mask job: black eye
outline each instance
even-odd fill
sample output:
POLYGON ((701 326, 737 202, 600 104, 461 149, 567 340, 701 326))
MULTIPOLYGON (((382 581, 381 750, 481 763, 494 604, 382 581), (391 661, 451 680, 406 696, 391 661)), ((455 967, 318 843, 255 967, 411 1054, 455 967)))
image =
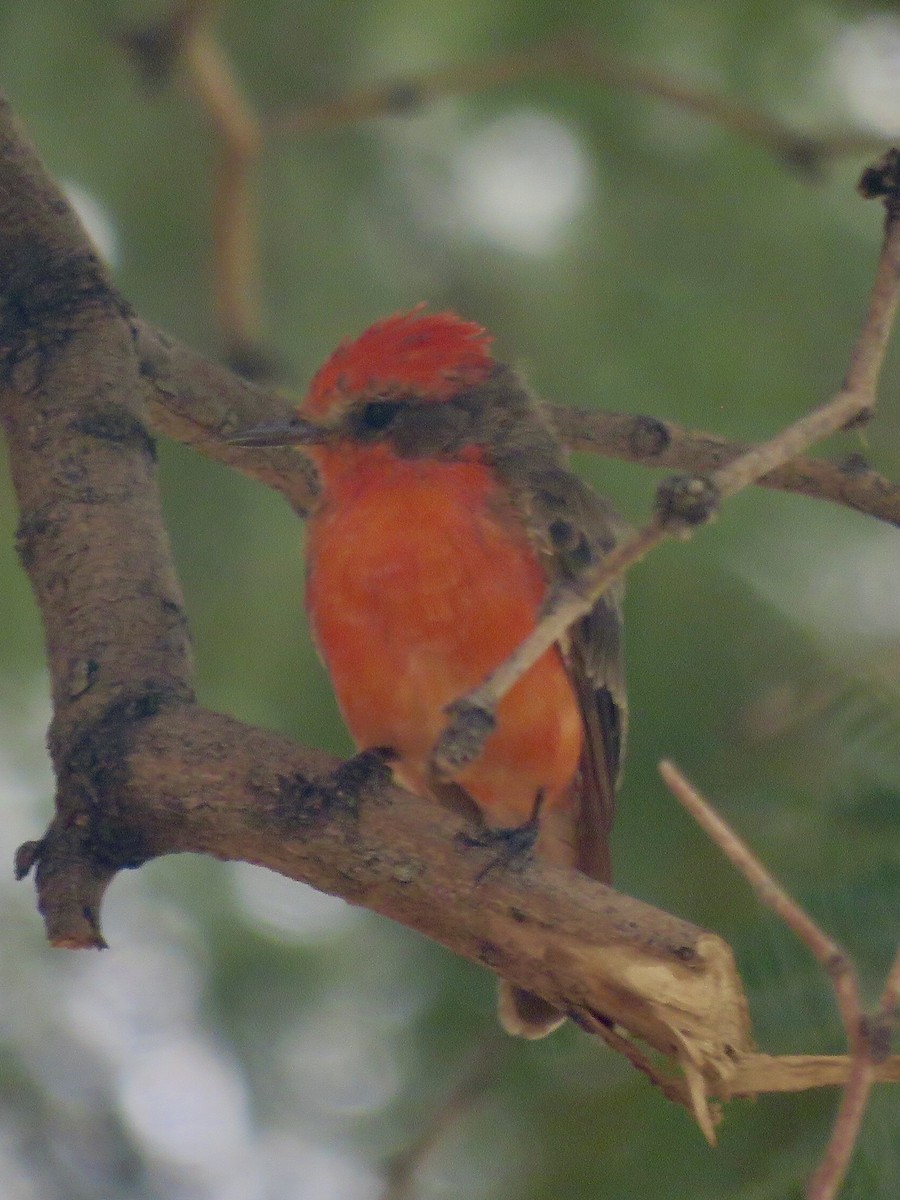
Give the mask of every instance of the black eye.
POLYGON ((401 403, 387 400, 371 401, 364 405, 359 415, 359 424, 363 430, 373 433, 383 430, 393 421, 403 407, 401 403))

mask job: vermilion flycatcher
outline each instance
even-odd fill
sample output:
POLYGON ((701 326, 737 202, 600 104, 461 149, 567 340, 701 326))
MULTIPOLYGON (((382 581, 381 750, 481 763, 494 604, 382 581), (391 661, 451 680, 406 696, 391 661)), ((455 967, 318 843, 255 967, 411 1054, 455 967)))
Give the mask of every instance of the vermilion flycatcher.
MULTIPOLYGON (((564 452, 544 411, 514 372, 491 357, 486 331, 449 313, 428 314, 418 309, 376 323, 353 342, 344 342, 317 373, 291 427, 254 431, 238 443, 303 445, 316 463, 322 482, 320 502, 310 521, 306 599, 311 625, 348 726, 359 748, 390 747, 397 782, 498 830, 523 826, 538 811, 537 855, 608 882, 610 875, 608 841, 624 734, 625 710, 619 594, 609 591, 562 642, 544 654, 502 700, 482 754, 449 783, 435 779, 428 760, 446 721, 445 707, 484 679, 534 627, 551 587, 577 579, 613 546, 622 526, 611 507, 566 468, 564 452)), ((563 1015, 540 997, 501 981, 498 1013, 506 1031, 539 1038, 560 1024, 563 1015)))

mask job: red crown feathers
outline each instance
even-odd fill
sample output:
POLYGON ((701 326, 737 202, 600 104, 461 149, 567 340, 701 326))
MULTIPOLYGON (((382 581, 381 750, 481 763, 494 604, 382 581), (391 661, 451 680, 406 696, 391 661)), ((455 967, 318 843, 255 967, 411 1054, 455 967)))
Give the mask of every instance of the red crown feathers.
POLYGON ((395 314, 371 326, 356 339, 343 341, 313 378, 300 411, 313 417, 326 415, 335 403, 360 396, 413 394, 426 400, 442 401, 448 399, 463 387, 484 380, 492 369, 493 360, 488 350, 491 336, 477 323, 465 321, 451 312, 428 314, 419 306, 409 312, 395 314))

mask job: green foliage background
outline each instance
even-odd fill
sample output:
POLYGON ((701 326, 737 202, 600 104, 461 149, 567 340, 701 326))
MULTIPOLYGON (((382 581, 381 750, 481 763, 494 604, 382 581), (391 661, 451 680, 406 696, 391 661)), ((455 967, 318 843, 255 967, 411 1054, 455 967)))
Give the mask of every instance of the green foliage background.
MULTIPOLYGON (((571 79, 539 78, 471 97, 443 99, 418 114, 280 142, 260 170, 268 335, 288 387, 298 391, 337 340, 422 299, 481 320, 547 399, 647 413, 740 438, 766 436, 838 387, 862 312, 880 238, 880 212, 854 194, 859 161, 838 162, 814 181, 789 172, 760 150, 673 108, 571 79), (571 148, 583 173, 579 200, 545 248, 517 248, 471 221, 458 167, 473 144, 497 154, 524 119, 571 148)), ((0 1174, 7 1199, 319 1200, 378 1196, 381 1162, 411 1140, 493 1028, 493 980, 405 930, 244 866, 169 859, 115 882, 105 908, 109 952, 97 957, 47 950, 29 886, 0 877, 0 1174)), ((633 724, 615 848, 619 887, 722 933, 737 951, 761 1047, 774 1052, 840 1052, 843 1039, 826 986, 802 949, 768 916, 661 787, 654 764, 670 755, 707 790, 798 898, 852 951, 873 999, 897 939, 899 882, 900 534, 867 518, 794 497, 746 493, 690 544, 665 546, 630 576, 627 617, 633 724)), ((834 60, 850 29, 874 31, 872 76, 886 68, 900 99, 887 48, 900 45, 895 4, 593 0, 589 3, 375 0, 224 3, 220 33, 255 104, 264 111, 305 103, 407 71, 490 58, 577 27, 626 56, 679 74, 813 129, 854 123, 834 60)), ((493 1083, 426 1160, 418 1195, 560 1200, 795 1197, 825 1143, 836 1095, 770 1097, 729 1107, 717 1150, 622 1062, 568 1028, 541 1045, 504 1043, 493 1083)), ((148 96, 108 35, 165 8, 151 3, 0 0, 0 79, 55 174, 99 203, 117 232, 116 281, 140 312, 211 355, 219 351, 210 302, 210 137, 181 84, 148 96)), ((301 529, 277 498, 175 446, 161 445, 162 490, 194 630, 201 701, 342 754, 351 749, 300 617, 301 529)), ((0 774, 3 858, 49 820, 52 786, 41 748, 47 708, 39 622, 11 545, 17 517, 5 474, 0 474, 0 774)), ((897 1093, 876 1094, 843 1197, 858 1200, 900 1195, 897 1093)), ((885 475, 900 479, 897 352, 884 372, 882 410, 864 439, 845 437, 835 454, 862 449, 885 475)), ((647 512, 655 479, 642 469, 586 459, 577 464, 635 520, 647 512)), ((508 183, 510 209, 544 183, 533 171, 508 183)))

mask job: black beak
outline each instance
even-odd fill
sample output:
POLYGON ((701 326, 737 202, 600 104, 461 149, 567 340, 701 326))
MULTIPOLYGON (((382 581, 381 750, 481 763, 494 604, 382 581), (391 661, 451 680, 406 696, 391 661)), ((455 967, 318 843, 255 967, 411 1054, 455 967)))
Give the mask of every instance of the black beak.
POLYGON ((298 417, 288 422, 279 424, 256 426, 230 436, 226 440, 228 444, 252 448, 276 447, 322 443, 330 437, 330 429, 298 417))

